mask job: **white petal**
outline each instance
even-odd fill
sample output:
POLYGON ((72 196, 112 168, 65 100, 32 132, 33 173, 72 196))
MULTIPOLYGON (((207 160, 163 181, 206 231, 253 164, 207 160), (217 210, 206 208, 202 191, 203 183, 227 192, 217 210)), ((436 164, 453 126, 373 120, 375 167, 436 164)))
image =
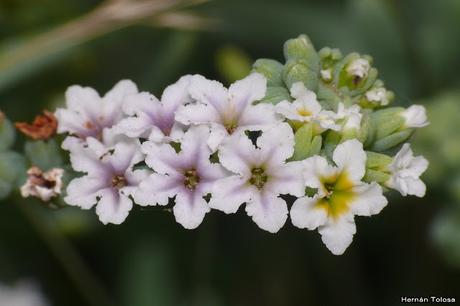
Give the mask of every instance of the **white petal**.
POLYGON ((98 93, 93 89, 89 87, 83 87, 75 85, 69 87, 65 93, 66 101, 67 106, 69 110, 76 112, 83 116, 87 116, 88 119, 93 119, 97 117, 100 113, 102 109, 101 99, 98 93))
POLYGON ((179 106, 191 101, 190 100, 188 90, 192 77, 191 75, 186 75, 182 77, 174 84, 168 86, 163 92, 161 99, 162 103, 167 110, 171 111, 175 111, 179 106))
POLYGON ((326 210, 320 207, 316 206, 318 199, 317 197, 303 197, 296 200, 293 205, 290 212, 291 220, 293 225, 301 229, 306 228, 310 230, 313 230, 320 226, 324 225, 327 222, 328 214, 326 210))
POLYGON ((210 207, 203 198, 203 194, 189 191, 184 188, 183 191, 178 193, 175 200, 176 204, 173 208, 173 212, 176 220, 176 222, 180 223, 184 228, 189 229, 193 229, 199 226, 202 222, 206 213, 210 211, 210 207))
POLYGON ((361 216, 369 216, 377 214, 387 205, 388 201, 383 195, 383 191, 379 184, 374 182, 370 184, 364 184, 357 186, 353 187, 353 191, 356 193, 355 197, 350 204, 353 214, 361 216))
POLYGON ((328 164, 327 160, 323 156, 316 155, 306 159, 302 161, 302 165, 303 177, 305 182, 305 186, 313 188, 319 188, 323 186, 320 180, 321 177, 329 177, 334 175, 337 173, 338 169, 328 164))
POLYGON ((107 165, 103 163, 99 160, 99 156, 93 151, 87 148, 79 147, 72 147, 73 151, 70 154, 70 159, 73 170, 80 172, 84 172, 89 174, 95 177, 102 176, 109 171, 107 165))
POLYGON ((225 128, 221 125, 215 124, 211 124, 211 132, 207 141, 207 143, 212 152, 215 152, 219 147, 223 141, 228 135, 228 133, 225 128))
POLYGON ((122 108, 124 113, 130 116, 138 115, 143 113, 148 115, 157 112, 161 105, 159 100, 153 95, 147 92, 140 92, 142 93, 128 95, 125 97, 124 102, 122 108))
POLYGON ((334 151, 333 156, 333 160, 338 167, 347 171, 348 177, 351 181, 356 182, 360 182, 363 177, 365 173, 365 167, 367 156, 363 149, 362 143, 355 139, 351 139, 353 140, 348 140, 338 145, 334 151))
POLYGON ((82 115, 74 111, 66 109, 61 108, 56 110, 55 115, 58 121, 58 125, 57 132, 60 133, 64 133, 69 132, 67 133, 75 134, 82 137, 92 134, 93 132, 92 130, 88 130, 85 126, 89 119, 84 115, 82 115))
POLYGON ((222 211, 227 214, 236 213, 240 206, 244 203, 250 201, 253 192, 253 188, 249 187, 246 180, 236 175, 225 178, 219 180, 214 183, 212 191, 212 196, 209 204, 211 208, 216 209, 222 211))
POLYGON ((253 73, 248 76, 238 81, 231 85, 228 91, 232 103, 236 108, 236 112, 239 114, 243 113, 244 109, 249 105, 256 101, 260 100, 265 97, 267 80, 262 74, 257 73, 253 73))
POLYGON ((244 112, 242 113, 238 123, 239 127, 245 128, 249 130, 260 130, 280 122, 281 118, 276 115, 273 104, 260 103, 262 104, 252 105, 246 108, 244 112))
POLYGON ((131 200, 126 196, 121 194, 116 190, 112 188, 107 188, 101 193, 101 197, 96 207, 96 213, 99 217, 99 220, 104 224, 112 223, 115 224, 121 224, 125 220, 129 213, 133 205, 131 200))
POLYGON ((424 106, 420 105, 413 105, 402 112, 401 111, 401 115, 405 120, 405 126, 409 128, 420 128, 428 125, 429 123, 427 120, 426 110, 424 106))
POLYGON ((288 194, 299 197, 305 195, 305 188, 304 181, 302 173, 302 166, 301 162, 289 162, 289 163, 275 167, 267 169, 266 172, 268 174, 269 178, 268 182, 265 184, 264 189, 269 190, 275 194, 288 194))
POLYGON ((298 114, 297 109, 291 102, 284 100, 277 104, 276 103, 275 109, 276 113, 281 114, 284 118, 292 120, 297 120, 301 121, 303 117, 298 114))
POLYGON ((344 253, 353 240, 353 236, 356 232, 356 228, 353 217, 352 215, 345 215, 340 218, 336 220, 330 218, 329 221, 326 225, 319 227, 318 231, 321 235, 322 241, 331 252, 335 255, 340 255, 344 253))
POLYGON ((276 165, 283 164, 287 159, 291 157, 294 151, 294 135, 291 127, 286 123, 281 123, 281 124, 274 126, 269 129, 265 130, 262 134, 257 140, 257 147, 260 147, 262 157, 264 162, 268 164, 276 165))
POLYGON ((278 197, 274 194, 267 192, 260 193, 253 193, 251 200, 246 204, 246 212, 260 228, 269 232, 274 233, 278 232, 282 228, 286 221, 288 213, 287 205, 286 205, 285 201, 278 197))
POLYGON ((104 180, 98 177, 93 177, 83 176, 85 177, 76 178, 71 181, 67 187, 67 195, 64 200, 68 205, 81 207, 83 209, 89 209, 96 204, 98 195, 100 194, 100 190, 104 189, 107 185, 104 180))

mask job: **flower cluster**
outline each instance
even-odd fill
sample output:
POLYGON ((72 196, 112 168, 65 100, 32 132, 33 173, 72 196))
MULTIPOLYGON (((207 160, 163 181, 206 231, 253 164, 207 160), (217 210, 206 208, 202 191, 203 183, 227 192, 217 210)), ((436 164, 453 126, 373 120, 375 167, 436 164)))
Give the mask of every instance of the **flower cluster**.
POLYGON ((66 107, 57 110, 58 132, 68 134, 62 147, 70 153, 72 169, 83 174, 68 184, 65 202, 88 210, 94 206, 101 222, 119 224, 125 220, 134 205, 171 207, 176 221, 189 230, 198 227, 211 208, 229 214, 236 213, 241 205, 259 228, 272 233, 279 231, 290 217, 294 226, 311 230, 318 229, 324 243, 333 254, 342 254, 350 244, 356 231, 354 216, 369 216, 377 214, 388 204, 383 192, 392 188, 404 195, 425 196, 425 186, 419 178, 429 164, 423 157, 414 157, 407 140, 415 129, 427 125, 424 107, 416 105, 408 108, 387 107, 394 95, 385 89, 382 81, 376 79, 378 70, 371 67, 371 57, 352 54, 343 58, 339 51, 326 48, 317 53, 305 35, 285 43, 286 65, 269 59, 257 61, 251 74, 227 88, 219 82, 197 75, 186 75, 165 89, 160 99, 147 92, 140 92, 132 81, 121 81, 103 97, 91 88, 71 86, 66 93, 66 107))

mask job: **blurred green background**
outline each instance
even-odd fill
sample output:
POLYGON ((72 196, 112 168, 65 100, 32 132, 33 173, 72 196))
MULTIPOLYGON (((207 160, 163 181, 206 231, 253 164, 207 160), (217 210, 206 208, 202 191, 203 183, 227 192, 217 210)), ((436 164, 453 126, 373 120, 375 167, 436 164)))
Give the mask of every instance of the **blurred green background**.
POLYGON ((423 178, 429 187, 424 199, 389 194, 389 205, 382 213, 371 218, 357 218, 358 231, 350 248, 340 257, 332 256, 323 245, 317 233, 296 229, 289 222, 276 236, 262 231, 242 212, 228 216, 212 211, 198 229, 189 232, 176 223, 172 215, 157 209, 134 209, 122 226, 105 226, 98 222, 95 213, 72 208, 49 210, 33 200, 19 200, 16 196, 0 202, 0 283, 12 284, 19 280, 30 279, 37 282, 52 306, 90 305, 114 306, 177 305, 215 306, 224 305, 398 305, 402 296, 440 296, 460 298, 460 73, 460 0, 387 0, 307 1, 229 0, 225 1, 125 0, 100 1, 96 0, 0 0, 0 109, 14 121, 29 121, 44 108, 52 109, 63 100, 63 93, 70 84, 90 85, 103 93, 120 79, 130 78, 142 89, 160 95, 163 88, 184 74, 199 73, 228 83, 244 75, 255 59, 265 57, 281 60, 283 42, 302 33, 309 35, 317 49, 326 46, 342 48, 343 53, 355 51, 372 55, 387 88, 396 92, 396 104, 406 106, 413 103, 425 104, 432 125, 418 132, 413 139, 416 153, 425 155, 432 163, 423 178))

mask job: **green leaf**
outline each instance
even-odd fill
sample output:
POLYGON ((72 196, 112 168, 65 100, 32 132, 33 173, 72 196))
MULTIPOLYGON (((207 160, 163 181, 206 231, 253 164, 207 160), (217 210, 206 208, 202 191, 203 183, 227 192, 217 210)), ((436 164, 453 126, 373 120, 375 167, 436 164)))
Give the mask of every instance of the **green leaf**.
POLYGON ((0 199, 8 196, 12 189, 21 185, 22 185, 25 180, 26 172, 25 162, 23 156, 15 152, 10 151, 6 152, 0 152, 0 199))
POLYGON ((54 139, 47 141, 27 141, 24 149, 26 156, 30 162, 31 165, 39 167, 42 171, 46 171, 52 168, 57 167, 62 167, 63 163, 61 155, 61 151, 59 147, 54 139))

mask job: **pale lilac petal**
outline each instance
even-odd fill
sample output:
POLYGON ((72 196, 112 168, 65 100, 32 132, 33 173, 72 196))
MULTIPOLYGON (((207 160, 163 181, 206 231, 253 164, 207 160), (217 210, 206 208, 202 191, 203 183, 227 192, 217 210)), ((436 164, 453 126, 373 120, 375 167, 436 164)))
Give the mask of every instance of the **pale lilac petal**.
POLYGON ((183 164, 183 162, 179 160, 176 152, 173 147, 168 144, 159 144, 149 141, 143 143, 141 148, 142 152, 147 155, 145 161, 148 166, 153 170, 158 173, 163 174, 177 174, 178 172, 177 168, 180 168, 183 164))
POLYGON ((244 112, 246 108, 254 102, 260 100, 265 97, 267 80, 262 74, 257 73, 253 73, 241 80, 237 81, 230 86, 228 91, 229 97, 235 107, 235 112, 240 115, 244 112))
POLYGON ((249 202, 254 191, 254 188, 247 184, 247 180, 235 175, 225 178, 219 180, 214 183, 212 191, 212 196, 209 204, 211 208, 216 209, 222 211, 227 214, 236 213, 240 206, 244 203, 249 202))
POLYGON ((217 110, 213 106, 208 104, 203 104, 196 103, 180 106, 177 110, 175 119, 179 122, 186 125, 201 124, 206 124, 214 122, 222 122, 221 117, 217 110))
POLYGON ((143 206, 154 205, 161 205, 163 206, 168 204, 170 198, 173 198, 179 191, 183 186, 183 181, 181 181, 179 176, 174 176, 162 175, 154 173, 140 183, 139 187, 132 195, 136 204, 143 206))
POLYGON ((187 75, 182 77, 175 83, 167 87, 163 92, 161 99, 163 105, 165 109, 169 112, 174 112, 179 106, 189 102, 191 100, 189 96, 188 90, 192 77, 191 75, 187 75))
POLYGON ((293 225, 301 229, 306 228, 310 230, 313 230, 327 223, 328 217, 328 212, 324 208, 317 206, 318 197, 303 197, 296 200, 293 205, 290 211, 291 220, 293 225))
POLYGON ((184 228, 189 229, 193 229, 199 226, 202 222, 206 213, 210 211, 210 207, 203 198, 203 194, 197 192, 193 192, 184 188, 183 191, 178 193, 175 200, 176 203, 173 208, 173 212, 176 220, 176 222, 180 223, 184 228))
POLYGON ((113 148, 113 154, 107 154, 102 157, 102 160, 109 162, 113 169, 117 174, 125 173, 129 168, 138 163, 142 161, 144 156, 140 150, 140 145, 138 141, 123 141, 116 144, 113 148))
POLYGON ((248 137, 244 134, 240 133, 241 134, 235 134, 227 138, 224 143, 220 146, 218 154, 221 165, 230 171, 243 175, 249 175, 251 170, 249 167, 257 160, 259 152, 254 146, 248 137))
POLYGON ((247 203, 245 208, 247 213, 260 228, 269 232, 274 233, 278 232, 282 228, 286 221, 288 214, 287 204, 280 198, 275 194, 268 192, 262 192, 260 193, 253 193, 251 200, 247 203))
POLYGON ((136 117, 132 117, 126 118, 120 121, 114 128, 117 133, 124 134, 132 138, 136 137, 145 138, 148 132, 152 127, 152 123, 150 119, 146 116, 142 114, 136 117))
POLYGON ((100 196, 101 197, 96 207, 96 213, 99 217, 99 220, 104 224, 112 223, 113 224, 120 224, 124 222, 132 208, 133 204, 131 200, 126 196, 120 193, 116 190, 112 188, 108 188, 103 190, 100 196))
POLYGON ((64 199, 68 205, 81 207, 83 209, 89 209, 97 203, 97 198, 99 195, 101 190, 106 187, 106 181, 98 177, 93 177, 83 176, 85 177, 76 178, 71 181, 67 187, 67 195, 64 199))
POLYGON ((228 102, 228 93, 226 88, 220 83, 216 81, 209 80, 200 75, 194 75, 191 81, 189 88, 189 92, 192 98, 199 103, 208 105, 215 109, 218 114, 222 114, 225 113, 225 109, 228 102))
POLYGON ((221 125, 215 124, 211 124, 211 132, 207 141, 207 143, 212 152, 215 152, 219 147, 225 138, 229 135, 226 129, 221 125))

